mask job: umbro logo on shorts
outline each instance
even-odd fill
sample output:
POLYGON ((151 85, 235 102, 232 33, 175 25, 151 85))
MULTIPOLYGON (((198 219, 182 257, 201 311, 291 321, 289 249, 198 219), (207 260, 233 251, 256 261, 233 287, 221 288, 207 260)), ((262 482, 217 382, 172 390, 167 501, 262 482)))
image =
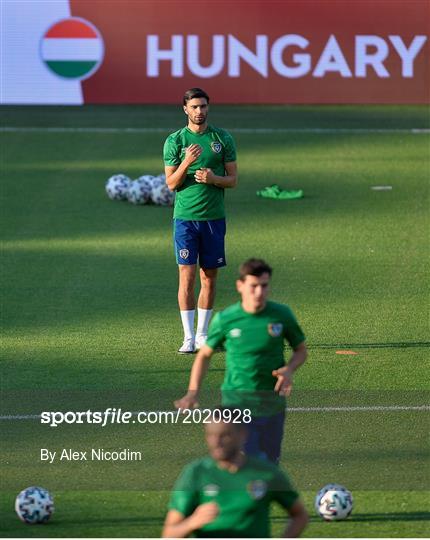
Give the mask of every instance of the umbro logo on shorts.
POLYGON ((189 250, 187 249, 183 249, 179 250, 179 256, 183 259, 187 259, 189 255, 189 250))
POLYGON ((224 260, 222 256, 221 258, 219 258, 217 259, 217 263, 223 263, 224 260))

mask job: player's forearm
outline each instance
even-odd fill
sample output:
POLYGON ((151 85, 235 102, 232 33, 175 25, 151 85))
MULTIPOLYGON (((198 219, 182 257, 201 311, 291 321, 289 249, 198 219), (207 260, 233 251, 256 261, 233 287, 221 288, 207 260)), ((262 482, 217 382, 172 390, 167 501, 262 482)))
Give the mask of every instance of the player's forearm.
POLYGON ((309 519, 308 515, 306 511, 291 518, 285 530, 283 537, 286 538, 298 538, 305 528, 308 523, 309 519))
POLYGON ((206 353, 202 348, 197 355, 192 368, 191 372, 189 385, 188 389, 188 393, 194 395, 192 396, 198 397, 202 384, 204 378, 207 372, 209 365, 211 354, 206 353))
POLYGON ((218 187, 225 188, 233 188, 236 186, 237 182, 237 175, 229 175, 225 176, 214 176, 213 182, 212 183, 218 187))
POLYGON ((182 521, 178 523, 174 524, 166 524, 163 529, 162 534, 162 538, 186 538, 195 530, 192 518, 191 516, 186 518, 182 521))
POLYGON ((303 365, 306 360, 308 354, 306 346, 303 342, 298 348, 294 350, 290 359, 287 365, 289 373, 294 373, 299 367, 303 365))
POLYGON ((173 173, 168 176, 166 174, 166 183, 170 190, 173 191, 182 185, 187 175, 188 169, 190 165, 187 161, 183 161, 179 166, 173 173))

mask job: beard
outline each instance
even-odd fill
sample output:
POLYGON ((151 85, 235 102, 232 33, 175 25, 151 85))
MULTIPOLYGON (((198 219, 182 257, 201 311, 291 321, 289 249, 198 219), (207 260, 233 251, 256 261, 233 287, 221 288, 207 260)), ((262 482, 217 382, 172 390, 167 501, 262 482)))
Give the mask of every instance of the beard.
POLYGON ((197 125, 201 125, 205 123, 207 118, 206 114, 205 116, 201 116, 197 118, 198 117, 190 118, 190 119, 193 124, 197 125))

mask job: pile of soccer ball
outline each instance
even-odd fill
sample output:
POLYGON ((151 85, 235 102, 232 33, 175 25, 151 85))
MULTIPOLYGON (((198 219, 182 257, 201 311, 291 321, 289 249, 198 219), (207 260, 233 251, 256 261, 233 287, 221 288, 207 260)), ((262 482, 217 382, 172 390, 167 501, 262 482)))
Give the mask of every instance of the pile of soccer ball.
POLYGON ((174 192, 170 191, 166 183, 164 173, 157 176, 149 175, 143 175, 133 181, 127 176, 123 174, 115 174, 108 179, 105 187, 108 197, 112 200, 127 200, 135 205, 142 205, 152 203, 163 206, 172 206, 174 201, 174 192))

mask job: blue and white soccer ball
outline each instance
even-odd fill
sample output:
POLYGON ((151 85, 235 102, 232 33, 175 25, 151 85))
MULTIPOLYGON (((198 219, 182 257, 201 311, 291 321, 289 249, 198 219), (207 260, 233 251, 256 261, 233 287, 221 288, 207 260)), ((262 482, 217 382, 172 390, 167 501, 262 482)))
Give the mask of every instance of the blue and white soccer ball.
POLYGON ((159 183, 162 184, 166 182, 166 177, 164 173, 162 173, 158 175, 153 177, 153 184, 159 183))
POLYGON ((127 198, 129 202, 136 205, 140 205, 148 203, 151 199, 152 183, 151 183, 153 176, 149 175, 143 175, 137 179, 132 182, 129 189, 127 193, 127 198))
POLYGON ((15 510, 20 520, 28 524, 35 524, 46 523, 50 518, 54 510, 54 505, 52 496, 46 489, 39 487, 29 487, 20 492, 16 498, 15 503, 15 510))
POLYGON ((170 190, 164 180, 162 183, 158 182, 152 185, 151 197, 153 202, 158 205, 165 206, 172 206, 174 202, 175 193, 170 190))
POLYGON ((315 510, 325 521, 337 521, 346 519, 351 514, 353 507, 353 500, 352 495, 349 490, 339 484, 331 483, 323 487, 316 496, 315 501, 315 510))
POLYGON ((160 186, 165 184, 165 175, 163 174, 159 174, 161 175, 153 176, 151 180, 152 189, 155 189, 160 186))
POLYGON ((111 200, 123 200, 127 198, 127 193, 130 187, 131 183, 131 179, 127 176, 123 174, 117 174, 112 176, 107 180, 105 188, 108 196, 111 200))

